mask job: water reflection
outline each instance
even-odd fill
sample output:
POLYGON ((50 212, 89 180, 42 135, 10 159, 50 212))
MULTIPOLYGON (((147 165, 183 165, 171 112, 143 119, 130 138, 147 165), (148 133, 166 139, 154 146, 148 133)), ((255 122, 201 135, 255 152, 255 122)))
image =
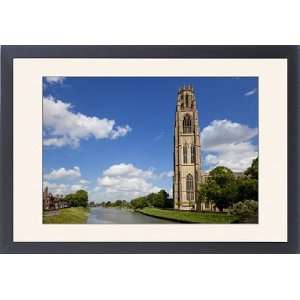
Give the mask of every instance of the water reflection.
POLYGON ((127 210, 115 208, 110 208, 96 207, 90 209, 90 214, 87 221, 88 224, 155 224, 155 223, 159 224, 163 224, 174 223, 174 222, 157 218, 144 215, 139 213, 133 212, 127 210))

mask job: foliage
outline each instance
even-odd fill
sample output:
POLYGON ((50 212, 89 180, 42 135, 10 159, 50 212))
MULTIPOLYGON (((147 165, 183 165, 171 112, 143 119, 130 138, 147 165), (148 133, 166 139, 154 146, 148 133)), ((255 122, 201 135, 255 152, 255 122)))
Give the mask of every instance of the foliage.
POLYGON ((168 193, 164 190, 161 190, 157 193, 153 193, 146 196, 147 206, 151 206, 161 208, 169 207, 170 203, 168 201, 168 197, 169 197, 168 193))
POLYGON ((233 173, 229 168, 220 166, 213 169, 213 170, 209 172, 210 178, 209 176, 208 181, 213 181, 220 187, 225 187, 232 183, 233 182, 235 178, 233 173))
POLYGON ((146 196, 139 197, 134 199, 129 202, 125 200, 117 200, 114 202, 106 201, 108 202, 103 202, 102 201, 101 206, 106 207, 111 207, 126 208, 130 209, 131 208, 135 210, 137 209, 141 209, 145 207, 171 208, 173 207, 173 200, 169 198, 168 194, 165 190, 161 190, 157 193, 152 193, 146 196))
POLYGON ((258 180, 258 157, 255 159, 254 159, 250 167, 246 170, 244 174, 249 177, 249 178, 258 180))
POLYGON ((154 206, 155 204, 156 203, 160 201, 156 198, 158 198, 156 193, 152 193, 147 196, 146 197, 147 202, 148 206, 154 206))
POLYGON ((231 204, 232 205, 236 198, 237 194, 237 187, 235 178, 233 172, 229 169, 225 167, 217 167, 212 170, 209 174, 208 182, 201 185, 200 189, 201 197, 205 197, 209 201, 213 201, 218 209, 222 212, 224 208, 228 208, 231 204))
POLYGON ((244 173, 245 177, 239 179, 238 184, 238 197, 237 201, 243 201, 246 199, 258 200, 258 156, 257 158, 253 160, 251 165, 244 173))
POLYGON ((107 201, 104 206, 105 207, 111 207, 112 205, 113 204, 109 201, 107 201))
POLYGON ((121 201, 123 200, 116 200, 114 204, 114 206, 118 207, 122 207, 123 202, 121 201))
POLYGON ((88 193, 84 190, 79 190, 75 193, 69 194, 65 196, 65 200, 68 201, 71 207, 87 207, 88 205, 88 193))
POLYGON ((240 178, 235 178, 234 173, 228 168, 219 166, 214 169, 209 173, 209 177, 207 183, 200 185, 198 193, 197 198, 198 203, 206 201, 210 201, 215 203, 216 207, 221 211, 226 208, 232 207, 236 203, 247 199, 258 200, 258 158, 253 160, 251 167, 250 167, 245 171, 244 176, 238 177, 240 178))
POLYGON ((246 199, 252 199, 257 201, 258 199, 258 180, 246 177, 245 178, 241 178, 237 180, 237 195, 236 202, 245 200, 246 199))
POLYGON ((240 223, 257 223, 258 221, 258 202, 253 200, 247 200, 236 203, 233 206, 230 210, 230 214, 235 217, 237 217, 240 223))
POLYGON ((71 207, 73 208, 69 208, 61 209, 51 214, 53 212, 45 212, 43 216, 43 223, 46 224, 85 224, 87 220, 89 213, 89 208, 77 207, 71 207))
POLYGON ((133 209, 141 209, 149 205, 148 204, 146 197, 140 197, 135 199, 134 199, 131 201, 131 205, 133 209))
POLYGON ((113 202, 109 201, 105 202, 105 201, 98 204, 98 206, 107 207, 107 208, 111 207, 122 208, 130 208, 130 203, 125 200, 117 200, 113 202))

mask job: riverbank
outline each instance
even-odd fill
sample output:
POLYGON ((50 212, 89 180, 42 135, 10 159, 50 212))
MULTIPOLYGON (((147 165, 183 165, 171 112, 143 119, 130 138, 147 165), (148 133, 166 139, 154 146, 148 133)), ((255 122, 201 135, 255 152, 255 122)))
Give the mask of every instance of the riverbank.
POLYGON ((182 223, 191 223, 214 224, 229 224, 235 222, 236 218, 225 213, 213 213, 207 212, 203 213, 199 212, 181 211, 175 210, 170 210, 155 208, 146 207, 137 211, 145 215, 163 219, 170 220, 182 223))
POLYGON ((61 209, 55 212, 57 212, 58 213, 52 214, 44 213, 43 216, 43 223, 46 224, 85 224, 87 221, 89 214, 90 210, 89 208, 77 207, 72 207, 70 208, 61 209))

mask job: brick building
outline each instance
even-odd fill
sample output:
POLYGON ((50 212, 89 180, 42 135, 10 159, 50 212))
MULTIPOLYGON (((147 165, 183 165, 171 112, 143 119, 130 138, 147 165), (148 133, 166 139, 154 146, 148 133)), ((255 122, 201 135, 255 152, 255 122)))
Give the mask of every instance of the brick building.
POLYGON ((46 186, 43 192, 43 210, 45 211, 52 210, 56 210, 69 207, 69 205, 67 201, 65 201, 63 195, 55 195, 55 196, 51 193, 49 193, 48 188, 46 186))

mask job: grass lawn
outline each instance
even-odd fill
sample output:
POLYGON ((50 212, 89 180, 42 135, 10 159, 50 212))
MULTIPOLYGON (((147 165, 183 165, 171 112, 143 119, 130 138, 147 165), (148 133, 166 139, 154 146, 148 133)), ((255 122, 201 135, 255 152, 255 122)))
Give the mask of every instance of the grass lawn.
POLYGON ((172 220, 184 223, 192 223, 215 224, 222 224, 231 223, 236 220, 236 218, 225 213, 215 213, 207 212, 203 213, 199 212, 179 211, 175 210, 170 210, 154 208, 147 207, 138 211, 146 215, 156 217, 172 220))
POLYGON ((89 208, 77 207, 74 207, 70 208, 60 209, 57 213, 57 215, 48 215, 44 213, 43 218, 43 223, 46 224, 85 224, 87 220, 89 213, 89 208))

